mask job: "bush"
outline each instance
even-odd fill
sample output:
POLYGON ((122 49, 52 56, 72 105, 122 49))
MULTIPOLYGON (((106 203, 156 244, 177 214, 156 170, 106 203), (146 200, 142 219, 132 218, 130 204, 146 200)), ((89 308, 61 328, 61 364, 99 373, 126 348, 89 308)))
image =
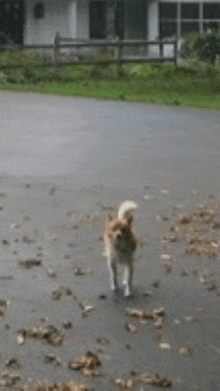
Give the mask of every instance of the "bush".
POLYGON ((181 49, 181 56, 184 58, 194 58, 199 60, 206 61, 212 64, 215 64, 217 56, 220 55, 220 31, 208 31, 202 35, 198 33, 194 33, 190 34, 186 37, 185 41, 181 49))
POLYGON ((0 53, 0 65, 7 65, 11 66, 16 65, 41 65, 45 64, 46 60, 46 58, 42 56, 34 54, 35 53, 27 53, 17 50, 14 51, 10 50, 6 50, 1 52, 0 53))

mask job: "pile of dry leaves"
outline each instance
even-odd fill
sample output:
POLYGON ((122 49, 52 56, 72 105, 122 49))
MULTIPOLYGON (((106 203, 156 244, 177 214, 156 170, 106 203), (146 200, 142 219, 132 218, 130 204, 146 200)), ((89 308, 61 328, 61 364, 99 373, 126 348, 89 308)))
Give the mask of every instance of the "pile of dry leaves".
POLYGON ((216 257, 220 249, 220 221, 219 206, 216 200, 212 199, 202 205, 198 205, 194 210, 182 214, 175 218, 173 223, 169 229, 169 232, 162 237, 163 244, 172 243, 183 241, 186 243, 186 254, 194 254, 203 257, 216 257))
POLYGON ((54 326, 50 324, 48 325, 37 325, 28 330, 23 329, 18 331, 17 339, 17 343, 21 345, 25 343, 26 338, 33 338, 40 339, 45 341, 49 344, 55 346, 57 346, 62 345, 64 338, 63 334, 54 326))
MULTIPOLYGON (((137 318, 141 320, 148 319, 153 321, 153 324, 155 328, 160 328, 162 327, 164 322, 165 312, 163 307, 162 307, 151 310, 152 309, 145 309, 127 308, 126 311, 126 315, 132 317, 137 318)), ((132 325, 128 324, 126 324, 126 327, 127 331, 131 331, 133 330, 132 325)))

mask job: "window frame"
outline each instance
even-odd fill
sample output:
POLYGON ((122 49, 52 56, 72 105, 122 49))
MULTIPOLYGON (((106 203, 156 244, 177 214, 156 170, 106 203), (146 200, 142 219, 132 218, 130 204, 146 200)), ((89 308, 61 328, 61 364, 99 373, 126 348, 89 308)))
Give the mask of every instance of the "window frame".
MULTIPOLYGON (((161 37, 161 24, 166 23, 173 23, 175 22, 177 24, 175 38, 179 39, 184 37, 181 32, 181 27, 182 23, 198 23, 198 31, 200 34, 204 34, 202 33, 207 30, 205 26, 210 23, 211 25, 211 23, 215 24, 215 23, 219 24, 219 29, 220 27, 220 15, 219 18, 204 18, 204 6, 207 4, 211 5, 212 4, 219 4, 220 6, 220 3, 216 1, 212 2, 202 1, 182 2, 184 1, 177 2, 179 1, 171 1, 167 0, 165 1, 159 1, 158 4, 158 12, 159 18, 158 30, 160 39, 166 39, 166 37, 161 37), (177 8, 177 14, 176 18, 167 18, 161 17, 160 10, 160 5, 165 3, 169 3, 176 4, 177 8), (192 5, 192 3, 194 4, 198 4, 198 18, 185 18, 181 17, 181 5, 186 5, 187 4, 192 5)), ((168 39, 171 37, 167 37, 168 39)))

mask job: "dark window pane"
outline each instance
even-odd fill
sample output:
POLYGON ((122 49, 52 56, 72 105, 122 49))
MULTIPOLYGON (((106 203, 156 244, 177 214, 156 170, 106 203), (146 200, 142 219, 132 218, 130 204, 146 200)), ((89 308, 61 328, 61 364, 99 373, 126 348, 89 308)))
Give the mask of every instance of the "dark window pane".
POLYGON ((204 21, 203 26, 204 31, 210 30, 212 31, 216 30, 220 30, 220 22, 205 22, 204 21))
POLYGON ((199 17, 199 4, 197 3, 182 3, 181 6, 181 18, 190 19, 198 19, 199 17))
POLYGON ((177 18, 177 3, 165 2, 167 3, 160 3, 159 8, 160 14, 160 18, 168 18, 173 19, 177 18))
POLYGON ((216 19, 220 18, 220 3, 204 3, 203 8, 203 18, 206 19, 216 19))
POLYGON ((125 10, 124 3, 123 1, 119 1, 116 3, 115 12, 115 20, 114 18, 115 26, 115 35, 119 37, 120 39, 124 39, 124 28, 125 10))
POLYGON ((175 37, 177 34, 177 23, 175 22, 161 22, 160 25, 160 39, 172 37, 175 37))
POLYGON ((190 33, 195 32, 199 32, 199 23, 197 22, 181 22, 181 37, 182 37, 190 33))
POLYGON ((44 3, 40 1, 36 3, 35 4, 33 10, 34 18, 36 19, 40 19, 44 18, 45 10, 44 3))
POLYGON ((92 1, 90 4, 90 38, 99 39, 104 39, 106 36, 106 19, 107 3, 104 1, 92 1))
POLYGON ((16 1, 18 2, 10 1, 0 1, 0 39, 1 43, 7 43, 10 41, 14 43, 21 44, 23 43, 24 19, 25 11, 25 6, 24 1, 16 1))

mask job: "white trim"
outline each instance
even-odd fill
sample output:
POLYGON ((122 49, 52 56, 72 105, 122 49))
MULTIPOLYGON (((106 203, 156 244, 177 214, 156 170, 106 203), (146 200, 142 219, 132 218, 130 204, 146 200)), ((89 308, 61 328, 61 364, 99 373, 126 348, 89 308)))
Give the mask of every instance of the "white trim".
POLYGON ((74 0, 69 4, 69 27, 70 37, 72 38, 76 38, 77 34, 77 2, 74 0))

